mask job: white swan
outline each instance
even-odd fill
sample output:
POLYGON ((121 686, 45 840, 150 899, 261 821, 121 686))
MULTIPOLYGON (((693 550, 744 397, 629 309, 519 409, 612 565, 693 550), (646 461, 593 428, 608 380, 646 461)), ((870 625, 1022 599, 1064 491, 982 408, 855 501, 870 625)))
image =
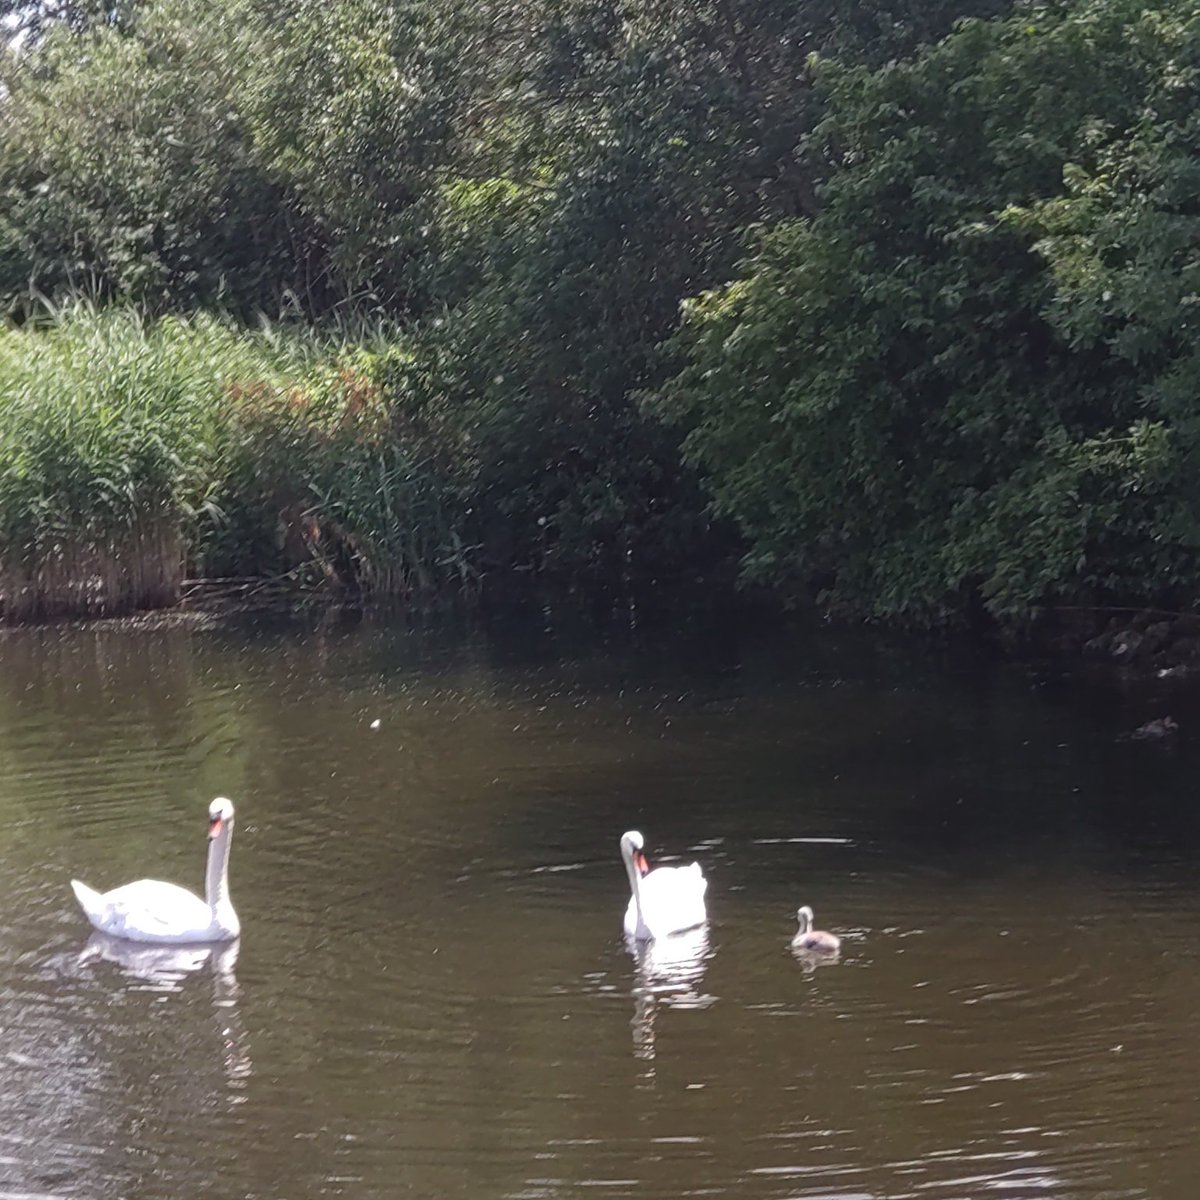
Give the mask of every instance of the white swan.
POLYGON ((235 809, 229 800, 218 796, 210 805, 205 900, 174 884, 153 880, 140 880, 101 894, 74 879, 70 884, 90 923, 103 933, 137 942, 182 945, 194 943, 230 941, 239 935, 240 924, 228 892, 228 864, 235 809))
POLYGON ((707 918, 704 900, 707 884, 699 864, 694 862, 687 867, 665 867, 651 868, 643 852, 644 839, 638 831, 628 831, 621 837, 620 846, 632 893, 625 915, 624 928, 627 935, 638 940, 647 940, 690 929, 704 923, 707 918))
POLYGON ((791 943, 794 949, 830 954, 835 953, 840 950, 841 940, 835 935, 825 931, 812 929, 814 916, 812 908, 806 905, 799 909, 797 915, 799 928, 791 943))

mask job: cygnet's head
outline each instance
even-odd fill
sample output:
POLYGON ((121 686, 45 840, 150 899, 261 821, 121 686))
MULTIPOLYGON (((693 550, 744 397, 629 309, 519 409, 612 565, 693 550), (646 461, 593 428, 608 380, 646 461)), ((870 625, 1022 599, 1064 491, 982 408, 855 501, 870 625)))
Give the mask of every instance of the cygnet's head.
POLYGON ((800 933, 806 932, 812 925, 814 918, 814 914, 811 907, 806 905, 799 908, 797 913, 797 917, 800 924, 800 933))
POLYGON ((210 840, 219 836, 225 827, 232 828, 234 821, 234 806, 229 799, 222 797, 216 797, 209 806, 208 825, 208 836, 210 840))
POLYGON ((640 875, 646 875, 650 869, 643 851, 644 841, 642 834, 637 831, 629 831, 622 835, 620 844, 623 857, 632 862, 640 875))

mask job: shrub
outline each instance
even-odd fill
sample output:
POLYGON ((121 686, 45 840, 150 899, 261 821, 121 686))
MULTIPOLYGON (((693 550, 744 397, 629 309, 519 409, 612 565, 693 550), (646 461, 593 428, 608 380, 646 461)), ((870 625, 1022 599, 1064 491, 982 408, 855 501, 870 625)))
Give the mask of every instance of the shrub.
POLYGON ((964 24, 923 57, 876 71, 824 65, 819 71, 830 102, 819 145, 835 167, 815 218, 778 224, 761 236, 741 278, 690 303, 673 348, 678 373, 653 404, 684 428, 686 456, 705 474, 718 511, 737 520, 749 543, 746 575, 860 613, 928 622, 962 614, 977 602, 1006 619, 1048 602, 1125 603, 1187 598, 1200 582, 1200 526, 1195 518, 1197 356, 1190 322, 1200 244, 1195 217, 1197 73, 1200 39, 1192 3, 1089 0, 1083 3, 1035 5, 1004 22, 964 24))

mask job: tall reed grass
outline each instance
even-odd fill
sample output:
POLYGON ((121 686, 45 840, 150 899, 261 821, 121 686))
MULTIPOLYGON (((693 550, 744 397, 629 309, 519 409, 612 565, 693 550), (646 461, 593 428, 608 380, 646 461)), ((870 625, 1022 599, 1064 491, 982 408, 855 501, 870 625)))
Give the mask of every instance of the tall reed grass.
POLYGON ((341 339, 267 329, 248 331, 209 315, 147 323, 137 313, 74 308, 34 328, 0 330, 0 618, 10 621, 123 612, 175 603, 188 565, 193 573, 262 575, 296 571, 361 592, 410 592, 471 571, 457 534, 451 463, 429 450, 438 437, 424 418, 413 428, 404 397, 388 389, 403 352, 383 343, 367 349, 341 339))
POLYGON ((237 384, 230 389, 217 505, 229 519, 212 527, 203 555, 213 573, 263 573, 305 570, 310 577, 362 595, 408 596, 450 584, 469 589, 476 574, 461 531, 466 517, 464 482, 471 470, 468 444, 426 389, 414 387, 412 359, 404 347, 375 337, 368 343, 333 346, 304 376, 285 387, 237 384))

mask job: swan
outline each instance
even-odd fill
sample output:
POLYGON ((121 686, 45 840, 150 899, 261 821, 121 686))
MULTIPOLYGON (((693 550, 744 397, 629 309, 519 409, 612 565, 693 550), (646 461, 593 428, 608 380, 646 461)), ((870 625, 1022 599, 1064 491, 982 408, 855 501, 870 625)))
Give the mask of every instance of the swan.
POLYGON ((228 892, 228 864, 235 809, 229 800, 219 796, 209 805, 205 901, 176 884, 143 879, 102 894, 74 879, 70 884, 89 921, 99 932, 137 942, 180 945, 195 943, 229 941, 239 936, 240 924, 228 892))
POLYGON ((812 929, 814 914, 811 907, 803 906, 798 911, 797 916, 800 923, 799 930, 793 938, 791 944, 794 949, 831 953, 835 953, 840 949, 841 941, 837 936, 825 931, 812 929))
POLYGON ((697 862, 684 867, 665 867, 651 868, 643 852, 644 841, 640 832, 630 831, 621 836, 620 847, 632 893, 624 918, 624 928, 627 935, 640 941, 661 937, 693 928, 704 923, 707 918, 704 900, 707 882, 697 862))

